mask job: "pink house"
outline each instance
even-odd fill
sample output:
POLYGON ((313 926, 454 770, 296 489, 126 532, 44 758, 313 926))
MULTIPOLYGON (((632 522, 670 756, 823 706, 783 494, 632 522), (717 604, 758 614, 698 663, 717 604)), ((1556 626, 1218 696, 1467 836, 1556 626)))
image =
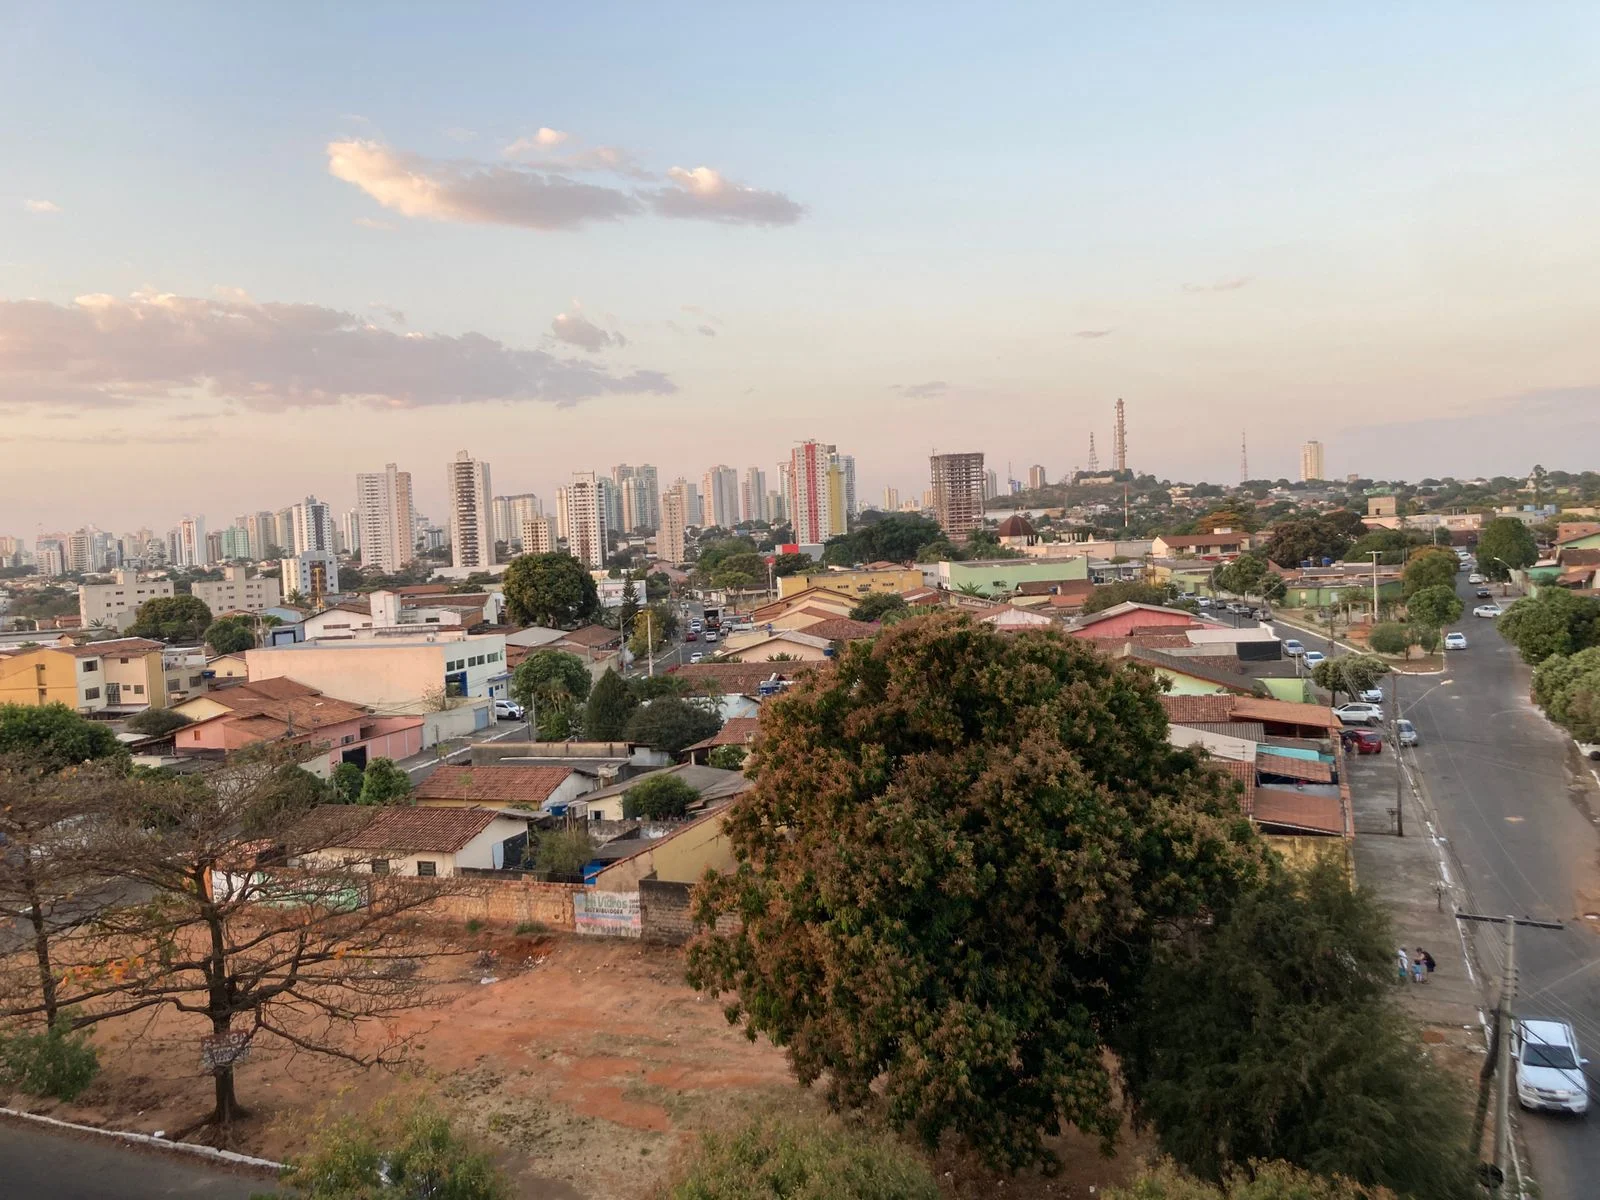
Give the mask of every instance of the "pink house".
POLYGON ((1138 632, 1165 631, 1180 632, 1187 629, 1204 627, 1191 614, 1183 610, 1130 602, 1125 602, 1098 612, 1079 617, 1068 631, 1074 636, 1082 638, 1123 638, 1138 632))
POLYGON ((316 693, 288 698, 255 700, 199 720, 176 731, 173 742, 178 755, 221 755, 265 742, 328 746, 327 769, 347 760, 363 767, 372 758, 383 757, 398 760, 422 751, 422 718, 373 716, 359 706, 316 693))

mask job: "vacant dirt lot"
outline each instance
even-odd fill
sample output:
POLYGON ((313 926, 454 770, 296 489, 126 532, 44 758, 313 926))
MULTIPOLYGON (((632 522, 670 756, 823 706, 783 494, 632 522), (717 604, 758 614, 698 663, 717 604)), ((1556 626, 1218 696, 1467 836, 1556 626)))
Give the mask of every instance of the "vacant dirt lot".
MULTIPOLYGON (((751 1042, 725 1021, 720 1006, 683 984, 681 951, 621 941, 480 935, 466 940, 475 950, 444 970, 443 1007, 417 1013, 395 1029, 423 1034, 405 1071, 370 1070, 262 1044, 238 1072, 238 1097, 252 1115, 236 1129, 235 1148, 277 1159, 291 1154, 319 1113, 358 1113, 397 1089, 417 1089, 429 1095, 495 1147, 525 1197, 630 1200, 648 1196, 699 1130, 727 1128, 761 1109, 820 1110, 817 1097, 796 1088, 781 1053, 763 1041, 751 1042), (477 968, 476 949, 495 948, 496 966, 477 968)), ((102 1074, 73 1106, 14 1097, 23 1107, 93 1124, 150 1132, 183 1130, 210 1108, 210 1079, 199 1071, 197 1043, 205 1022, 169 1015, 103 1024, 94 1036, 102 1057, 102 1074)), ((1063 1138, 1058 1148, 1070 1168, 1056 1179, 1022 1179, 998 1185, 967 1163, 945 1157, 938 1165, 951 1196, 1082 1197, 1121 1179, 1131 1170, 1130 1155, 1106 1162, 1090 1142, 1063 1138)))

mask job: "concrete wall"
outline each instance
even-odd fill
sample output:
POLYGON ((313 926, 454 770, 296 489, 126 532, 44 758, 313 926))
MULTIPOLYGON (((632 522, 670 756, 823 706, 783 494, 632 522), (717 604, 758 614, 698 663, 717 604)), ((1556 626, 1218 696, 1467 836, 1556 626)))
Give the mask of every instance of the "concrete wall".
MULTIPOLYGON (((430 914, 445 919, 461 921, 475 920, 511 926, 536 922, 552 930, 570 932, 574 930, 573 896, 585 890, 582 885, 544 882, 521 878, 511 872, 504 876, 478 881, 466 877, 459 892, 441 898, 429 907, 430 914)), ((390 883, 376 879, 373 886, 407 886, 402 882, 390 883)))
POLYGON ((574 928, 577 933, 590 936, 604 936, 638 938, 642 936, 642 922, 640 893, 636 890, 624 892, 602 891, 597 889, 575 892, 573 896, 574 928))
POLYGON ((466 736, 494 725, 492 702, 484 697, 452 701, 452 707, 444 711, 423 713, 422 748, 430 747, 440 742, 466 736))

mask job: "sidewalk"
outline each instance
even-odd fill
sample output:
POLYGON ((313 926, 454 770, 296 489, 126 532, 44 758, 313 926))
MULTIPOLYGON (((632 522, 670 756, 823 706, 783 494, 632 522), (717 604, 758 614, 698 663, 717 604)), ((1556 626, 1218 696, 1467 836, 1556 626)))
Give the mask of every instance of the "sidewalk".
POLYGON ((1422 946, 1436 959, 1437 968, 1424 984, 1406 986, 1403 1000, 1421 1025, 1459 1030, 1480 1030, 1484 1003, 1482 985, 1466 955, 1465 946, 1453 912, 1456 904, 1453 875, 1432 818, 1414 789, 1414 777, 1408 778, 1404 799, 1406 837, 1376 831, 1393 829, 1394 763, 1387 746, 1381 756, 1350 759, 1352 804, 1358 833, 1353 845, 1357 882, 1373 891, 1383 902, 1393 921, 1397 946, 1404 946, 1409 955, 1422 946))

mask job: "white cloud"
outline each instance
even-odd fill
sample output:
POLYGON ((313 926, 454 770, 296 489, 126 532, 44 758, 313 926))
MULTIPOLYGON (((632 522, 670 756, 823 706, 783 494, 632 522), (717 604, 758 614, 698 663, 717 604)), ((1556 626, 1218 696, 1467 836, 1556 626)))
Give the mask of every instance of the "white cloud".
POLYGON ((60 207, 53 202, 45 199, 28 199, 23 203, 27 211, 38 214, 55 214, 61 212, 60 207))
POLYGON ((621 347, 627 345, 627 340, 622 334, 609 332, 596 325, 581 313, 560 313, 551 322, 551 334, 559 341, 578 346, 590 352, 595 352, 613 346, 621 347))
POLYGON ((592 363, 563 359, 542 351, 512 348, 476 332, 457 336, 389 330, 349 313, 310 304, 260 303, 246 299, 195 298, 142 291, 126 299, 97 293, 63 305, 38 300, 0 301, 0 393, 31 408, 93 408, 175 399, 233 400, 259 411, 357 401, 397 408, 495 401, 570 404, 609 394, 671 394, 677 387, 663 374, 645 369, 619 375, 592 363))
POLYGON ((948 389, 948 383, 942 380, 932 380, 909 385, 893 385, 892 390, 896 390, 911 398, 929 398, 945 393, 948 389))
POLYGON ((1226 278, 1213 283, 1205 284, 1184 283, 1181 290, 1186 293, 1202 293, 1223 292, 1237 290, 1246 286, 1252 282, 1252 277, 1244 276, 1226 278))
POLYGON ((343 141, 328 144, 329 173, 362 189, 385 207, 411 217, 479 223, 493 223, 548 230, 575 228, 590 220, 614 220, 639 211, 638 202, 624 192, 529 169, 498 165, 460 164, 432 161, 370 141, 343 141))
POLYGON ((566 142, 570 137, 569 133, 542 126, 534 135, 517 139, 504 149, 505 156, 514 157, 549 150, 566 142))
POLYGON ((1075 332, 1073 336, 1083 339, 1097 339, 1105 337, 1111 334, 1113 330, 1109 328, 1104 329, 1084 329, 1075 332))
POLYGON ((780 192, 758 189, 735 183, 709 167, 700 166, 692 170, 674 166, 668 172, 668 178, 674 186, 660 189, 652 194, 652 205, 660 215, 677 218, 707 219, 721 222, 778 225, 796 223, 805 212, 804 207, 780 192))
MULTIPOLYGON (((384 207, 410 217, 476 223, 491 223, 546 230, 574 229, 590 221, 615 220, 651 211, 663 216, 731 223, 781 225, 799 221, 805 209, 785 195, 732 182, 711 168, 673 169, 666 176, 670 186, 643 191, 574 180, 566 173, 590 171, 635 179, 657 179, 619 148, 602 146, 520 163, 486 163, 428 158, 369 140, 351 139, 328 143, 329 173, 362 189, 384 207)), ((561 143, 569 135, 546 129, 507 148, 507 153, 535 155, 561 143)))

